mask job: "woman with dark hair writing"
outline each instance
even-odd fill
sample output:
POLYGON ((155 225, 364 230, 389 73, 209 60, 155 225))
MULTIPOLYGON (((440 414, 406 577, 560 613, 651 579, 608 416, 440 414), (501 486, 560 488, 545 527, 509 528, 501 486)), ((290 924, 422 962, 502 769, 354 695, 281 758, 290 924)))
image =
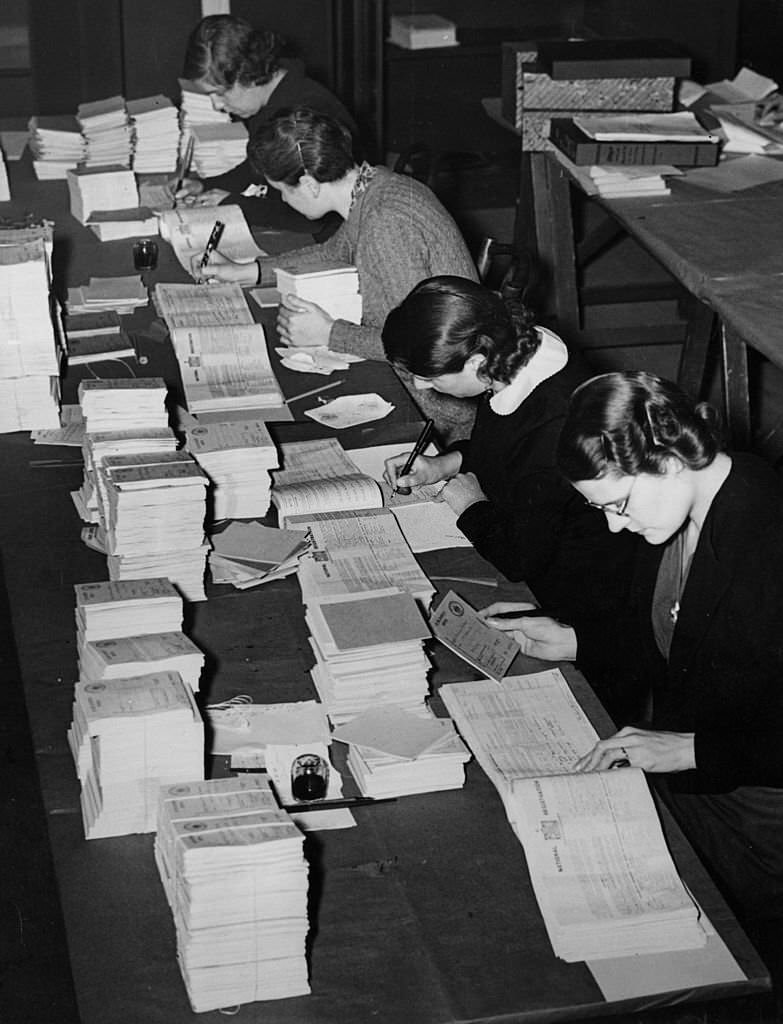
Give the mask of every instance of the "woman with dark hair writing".
MULTIPOLYGON (((296 258, 327 263, 336 260, 353 264, 357 269, 363 309, 361 325, 330 317, 320 306, 293 296, 283 296, 278 319, 280 338, 289 345, 321 345, 375 359, 384 358, 381 330, 390 310, 420 281, 435 274, 453 274, 476 280, 477 272, 459 229, 435 196, 423 183, 380 166, 355 162, 349 134, 339 123, 312 110, 300 108, 280 113, 250 141, 249 157, 258 174, 282 195, 283 202, 312 220, 334 211, 344 220, 337 232, 323 243, 297 250, 296 258)), ((428 392, 417 392, 409 386, 424 414, 433 418, 441 440, 468 436, 475 413, 475 403, 457 401, 428 392)), ((234 263, 217 254, 212 256, 205 270, 194 264, 194 276, 245 283, 274 283, 273 269, 280 257, 265 257, 251 263, 234 263)))
POLYGON ((513 632, 526 654, 547 659, 567 659, 596 648, 612 652, 619 679, 636 680, 652 695, 652 715, 644 726, 626 726, 579 759, 577 770, 602 770, 618 759, 654 775, 688 834, 722 881, 780 981, 783 956, 783 720, 783 485, 773 469, 756 456, 724 451, 714 410, 691 400, 673 384, 648 373, 611 373, 590 380, 574 393, 559 442, 558 464, 584 502, 602 512, 612 534, 633 533, 642 536, 627 614, 591 631, 569 628, 550 619, 492 619, 495 612, 513 610, 515 605, 495 604, 481 613, 494 625, 513 632))
MULTIPOLYGON (((281 56, 284 40, 274 32, 257 29, 242 19, 229 15, 214 15, 203 18, 190 35, 187 46, 183 76, 210 96, 214 109, 226 112, 245 123, 250 140, 283 108, 306 105, 336 119, 349 130, 356 147, 358 131, 354 120, 340 101, 321 84, 307 77, 302 61, 281 56)), ((257 184, 257 176, 246 159, 238 166, 220 175, 206 179, 190 178, 185 180, 177 198, 196 205, 215 205, 224 202, 240 205, 249 224, 316 234, 325 226, 307 219, 282 204, 278 193, 257 184)), ((331 217, 332 231, 339 225, 337 218, 331 217)))
MULTIPOLYGON (((479 552, 511 580, 527 582, 538 600, 558 618, 575 623, 600 613, 612 614, 624 606, 631 558, 636 545, 630 537, 618 543, 607 534, 600 514, 586 506, 556 468, 556 450, 570 395, 589 374, 556 334, 535 325, 532 313, 517 301, 504 299, 482 285, 458 277, 442 276, 421 282, 388 317, 382 333, 386 354, 391 363, 412 375, 416 384, 459 399, 480 399, 471 439, 457 443, 438 456, 418 456, 409 475, 398 479, 402 487, 447 481, 441 494, 458 516, 458 525, 479 552)), ((590 679, 610 706, 615 702, 593 664, 590 679)), ((388 461, 387 476, 392 484, 405 461, 405 454, 388 461)))

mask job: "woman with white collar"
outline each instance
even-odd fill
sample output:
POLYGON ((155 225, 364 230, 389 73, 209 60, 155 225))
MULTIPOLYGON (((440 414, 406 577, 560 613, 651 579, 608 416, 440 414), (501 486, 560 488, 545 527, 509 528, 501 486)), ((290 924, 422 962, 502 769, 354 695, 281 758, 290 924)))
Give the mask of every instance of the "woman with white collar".
POLYGON ((600 515, 577 498, 556 467, 556 448, 573 388, 590 376, 555 333, 534 325, 532 314, 518 302, 505 300, 484 286, 459 277, 440 276, 421 281, 388 317, 381 335, 387 357, 399 371, 413 375, 416 385, 466 399, 482 396, 471 437, 436 456, 418 456, 408 476, 396 479, 406 455, 390 459, 386 477, 406 487, 447 480, 442 495, 458 516, 458 525, 480 554, 513 581, 524 580, 553 615, 571 624, 624 605, 635 538, 617 547, 608 542, 600 515))

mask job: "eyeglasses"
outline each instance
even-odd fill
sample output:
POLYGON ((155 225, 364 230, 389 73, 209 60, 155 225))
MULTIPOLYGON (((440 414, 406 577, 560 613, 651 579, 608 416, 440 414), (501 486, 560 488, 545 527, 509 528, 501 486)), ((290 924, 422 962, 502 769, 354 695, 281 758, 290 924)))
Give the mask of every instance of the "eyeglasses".
POLYGON ((603 503, 597 503, 584 498, 587 505, 604 513, 608 513, 620 517, 628 517, 627 509, 636 480, 635 478, 625 498, 603 503))

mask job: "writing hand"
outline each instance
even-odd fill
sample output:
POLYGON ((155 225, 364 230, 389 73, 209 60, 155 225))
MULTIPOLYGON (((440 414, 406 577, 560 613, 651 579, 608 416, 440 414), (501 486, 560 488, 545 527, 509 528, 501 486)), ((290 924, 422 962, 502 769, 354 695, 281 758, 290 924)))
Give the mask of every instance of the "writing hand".
POLYGON ((333 319, 318 305, 287 293, 282 299, 278 312, 277 327, 280 340, 289 345, 300 347, 328 346, 333 319))
POLYGON ((213 207, 219 205, 230 193, 224 190, 218 189, 212 189, 193 196, 189 196, 184 199, 184 205, 195 207, 213 207))
POLYGON ((575 763, 574 771, 595 771, 609 769, 613 762, 620 760, 627 761, 629 766, 643 769, 648 772, 679 772, 696 767, 693 733, 679 733, 647 730, 634 727, 624 727, 609 739, 601 740, 575 763))
POLYGON ((258 265, 255 260, 247 262, 241 262, 233 261, 214 250, 210 253, 207 265, 202 269, 201 264, 203 253, 194 255, 191 259, 191 274, 198 283, 209 282, 234 282, 242 284, 255 284, 258 274, 258 265))
POLYGON ((188 204, 188 200, 192 200, 204 192, 204 184, 199 178, 184 178, 181 183, 175 194, 175 200, 184 202, 188 204))
POLYGON ((461 515, 467 508, 478 502, 487 500, 475 474, 471 473, 458 474, 449 481, 443 490, 441 496, 447 503, 457 516, 461 515))
POLYGON ((390 486, 417 487, 436 483, 450 476, 449 467, 449 455, 435 456, 420 455, 414 461, 411 471, 403 477, 397 475, 406 462, 410 452, 402 452, 385 460, 384 479, 390 486))

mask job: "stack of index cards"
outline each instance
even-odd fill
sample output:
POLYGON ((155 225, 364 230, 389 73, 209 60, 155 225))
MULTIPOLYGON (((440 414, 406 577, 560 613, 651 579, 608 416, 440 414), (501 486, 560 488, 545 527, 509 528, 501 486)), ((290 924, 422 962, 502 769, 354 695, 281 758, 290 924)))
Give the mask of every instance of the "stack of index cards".
POLYGON ((198 691, 201 671, 204 663, 204 654, 182 631, 170 631, 85 641, 80 653, 79 662, 80 682, 101 682, 123 678, 132 678, 158 672, 177 672, 194 693, 198 691))
POLYGON ((171 173, 176 169, 179 145, 179 128, 177 111, 170 99, 159 94, 128 102, 127 107, 133 130, 133 166, 136 174, 171 173))
POLYGON ((450 719, 432 716, 425 718, 413 714, 394 705, 378 705, 363 712, 348 723, 336 728, 332 738, 349 744, 348 765, 363 795, 377 799, 386 797, 459 788, 465 784, 464 765, 471 756, 450 719))
POLYGON ((335 319, 341 319, 357 324, 361 323, 362 311, 362 300, 359 290, 358 272, 355 266, 339 260, 330 261, 300 258, 294 253, 275 269, 277 289, 282 296, 291 294, 316 303, 335 319))
POLYGON ((87 839, 154 831, 156 826, 157 800, 161 785, 187 781, 203 774, 203 723, 190 689, 176 672, 159 672, 131 678, 100 682, 76 683, 72 724, 67 735, 81 785, 81 803, 85 835, 87 839))
POLYGON ((139 580, 104 581, 78 584, 74 586, 76 601, 77 647, 80 653, 87 641, 114 639, 125 636, 178 631, 182 629, 183 609, 182 598, 167 578, 152 578, 139 580))
POLYGON ((428 673, 430 664, 423 650, 423 643, 431 634, 414 598, 407 592, 375 592, 307 606, 306 621, 311 633, 310 641, 317 661, 310 674, 333 725, 344 723, 377 703, 390 703, 419 714, 429 714, 425 701, 428 694, 428 673))
POLYGON ((91 379, 81 381, 78 388, 78 396, 87 431, 91 433, 101 431, 116 431, 122 429, 168 427, 168 415, 165 405, 167 390, 164 380, 158 376, 147 378, 91 379))
POLYGON ((88 166, 102 166, 116 164, 129 167, 131 160, 132 136, 124 97, 118 95, 101 100, 80 104, 77 109, 77 118, 86 141, 87 152, 85 161, 88 166))
POLYGON ((307 932, 308 867, 303 855, 303 837, 286 812, 278 807, 266 776, 246 775, 234 778, 165 787, 160 790, 155 858, 176 926, 178 960, 193 1010, 199 1012, 261 1000, 277 999, 310 993, 304 949, 307 932))

